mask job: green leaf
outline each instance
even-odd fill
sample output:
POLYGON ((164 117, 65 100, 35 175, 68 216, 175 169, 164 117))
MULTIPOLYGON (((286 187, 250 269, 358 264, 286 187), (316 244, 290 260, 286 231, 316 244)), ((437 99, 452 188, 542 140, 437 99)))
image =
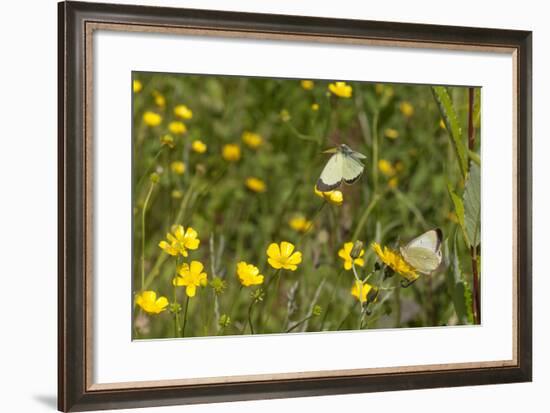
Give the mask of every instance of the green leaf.
POLYGON ((460 196, 455 193, 449 184, 447 184, 447 188, 450 196, 453 203, 456 215, 465 241, 468 246, 471 244, 469 240, 465 225, 465 211, 463 202, 460 196))
POLYGON ((476 163, 472 162, 470 166, 470 171, 467 179, 463 198, 465 214, 464 217, 465 229, 469 242, 469 246, 474 248, 478 246, 480 242, 480 214, 481 210, 480 195, 480 168, 476 163))
MULTIPOLYGON (((463 276, 458 256, 457 245, 457 237, 455 232, 453 250, 451 261, 451 270, 447 272, 447 287, 452 299, 453 305, 458 319, 461 324, 473 323, 473 315, 471 311, 471 292, 468 285, 463 276)), ((449 249, 446 242, 445 250, 447 255, 449 250, 449 249)))
POLYGON ((458 160, 462 175, 465 178, 467 174, 468 166, 466 146, 462 136, 462 131, 459 123, 457 114, 448 91, 444 86, 433 86, 432 89, 434 97, 438 105, 441 114, 445 122, 446 128, 450 135, 456 155, 458 160))
POLYGON ((474 96, 473 117, 473 124, 476 129, 479 129, 480 125, 481 115, 481 88, 475 88, 474 91, 474 96))

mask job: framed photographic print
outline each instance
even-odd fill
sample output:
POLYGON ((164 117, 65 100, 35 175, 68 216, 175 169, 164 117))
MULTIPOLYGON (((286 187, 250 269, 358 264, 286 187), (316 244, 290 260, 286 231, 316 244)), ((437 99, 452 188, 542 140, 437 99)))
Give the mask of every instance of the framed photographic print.
POLYGON ((72 411, 516 382, 531 380, 531 32, 106 4, 62 2, 59 11, 59 410, 72 411))

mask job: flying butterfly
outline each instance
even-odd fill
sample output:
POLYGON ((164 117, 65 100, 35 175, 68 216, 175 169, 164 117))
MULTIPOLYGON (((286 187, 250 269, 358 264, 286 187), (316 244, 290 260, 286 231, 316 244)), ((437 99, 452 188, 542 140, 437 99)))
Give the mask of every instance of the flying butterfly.
POLYGON ((443 236, 441 229, 437 228, 436 229, 430 230, 412 240, 404 246, 400 247, 400 252, 405 261, 413 267, 419 272, 425 274, 429 274, 436 270, 442 263, 442 258, 441 247, 443 236))
POLYGON ((326 192, 331 191, 340 186, 342 182, 350 185, 357 181, 361 176, 364 170, 364 166, 361 160, 366 159, 366 156, 353 150, 345 144, 342 144, 337 147, 325 151, 322 153, 333 153, 332 157, 330 158, 322 171, 320 176, 316 184, 316 189, 322 192, 326 192))

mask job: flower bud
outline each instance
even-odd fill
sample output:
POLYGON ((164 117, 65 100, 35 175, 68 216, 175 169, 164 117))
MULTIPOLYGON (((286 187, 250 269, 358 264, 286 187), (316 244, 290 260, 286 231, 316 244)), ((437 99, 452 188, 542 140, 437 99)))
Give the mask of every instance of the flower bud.
POLYGON ((313 316, 317 316, 321 315, 322 311, 322 310, 321 306, 317 305, 316 304, 313 308, 312 313, 313 316))
POLYGON ((151 182, 155 184, 159 182, 160 178, 160 176, 159 174, 155 172, 150 175, 150 178, 151 182))
POLYGON ((363 249, 363 243, 360 241, 356 241, 353 246, 352 251, 351 249, 350 255, 352 259, 356 259, 360 257, 363 249))

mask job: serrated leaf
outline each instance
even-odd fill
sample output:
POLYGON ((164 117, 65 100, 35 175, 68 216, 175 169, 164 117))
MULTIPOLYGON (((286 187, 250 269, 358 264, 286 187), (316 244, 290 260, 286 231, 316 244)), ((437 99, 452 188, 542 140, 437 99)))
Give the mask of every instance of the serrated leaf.
POLYGON ((465 222, 465 212, 464 205, 462 200, 453 190, 448 183, 447 188, 455 209, 455 213, 457 217, 458 222, 463 234, 463 236, 468 246, 471 244, 468 238, 468 235, 466 231, 465 222))
POLYGON ((466 177, 468 169, 467 152, 465 143, 462 136, 462 132, 455 109, 448 91, 444 86, 432 86, 433 95, 438 105, 441 114, 445 122, 446 129, 449 133, 459 165, 463 177, 466 177))
POLYGON ((464 215, 465 229, 469 242, 469 246, 474 248, 478 246, 480 242, 480 232, 481 218, 480 214, 481 210, 480 193, 480 168, 476 163, 472 162, 470 166, 470 171, 467 179, 463 198, 465 214, 464 215))

